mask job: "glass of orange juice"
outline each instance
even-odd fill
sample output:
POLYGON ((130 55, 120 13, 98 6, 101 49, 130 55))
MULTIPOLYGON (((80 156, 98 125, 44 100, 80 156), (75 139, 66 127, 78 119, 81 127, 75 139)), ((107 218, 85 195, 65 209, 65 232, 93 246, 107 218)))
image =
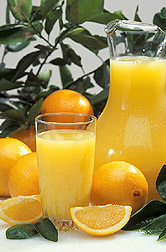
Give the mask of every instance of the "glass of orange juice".
POLYGON ((37 149, 39 172, 39 182, 43 211, 43 215, 51 219, 58 229, 63 230, 73 229, 73 224, 70 215, 70 207, 83 206, 89 205, 90 195, 94 164, 95 140, 96 117, 82 114, 64 113, 58 113, 54 114, 47 114, 36 116, 36 129, 37 149))

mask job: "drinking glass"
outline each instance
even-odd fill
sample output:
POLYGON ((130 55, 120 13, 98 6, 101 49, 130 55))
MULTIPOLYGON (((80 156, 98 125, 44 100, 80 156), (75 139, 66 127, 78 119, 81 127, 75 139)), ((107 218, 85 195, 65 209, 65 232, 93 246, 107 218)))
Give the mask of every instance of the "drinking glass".
POLYGON ((67 113, 58 113, 54 114, 45 114, 37 116, 35 122, 36 129, 37 149, 39 172, 39 182, 41 198, 43 210, 43 215, 51 219, 55 225, 60 230, 65 230, 74 229, 74 226, 71 220, 70 213, 70 207, 85 206, 89 205, 94 163, 95 141, 96 118, 93 116, 81 114, 67 113))

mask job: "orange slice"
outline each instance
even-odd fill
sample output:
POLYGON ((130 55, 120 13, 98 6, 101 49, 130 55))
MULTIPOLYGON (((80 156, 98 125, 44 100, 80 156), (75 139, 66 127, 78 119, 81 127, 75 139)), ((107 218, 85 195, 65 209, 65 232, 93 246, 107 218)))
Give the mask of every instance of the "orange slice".
POLYGON ((91 235, 100 236, 105 236, 120 230, 128 221, 130 217, 132 208, 129 206, 124 206, 108 204, 109 205, 99 206, 77 207, 70 208, 70 214, 73 221, 76 225, 78 227, 83 231, 91 235))
POLYGON ((18 224, 33 223, 39 220, 42 216, 42 207, 41 202, 40 195, 34 195, 30 196, 21 196, 10 198, 6 200, 0 202, 0 219, 10 224, 18 224))

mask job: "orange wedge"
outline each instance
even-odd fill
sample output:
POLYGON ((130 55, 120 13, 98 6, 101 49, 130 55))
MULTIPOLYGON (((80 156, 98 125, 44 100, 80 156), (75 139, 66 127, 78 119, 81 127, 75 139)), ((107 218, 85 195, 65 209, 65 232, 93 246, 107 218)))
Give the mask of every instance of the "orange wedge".
POLYGON ((6 200, 0 202, 0 219, 10 224, 18 224, 33 223, 39 220, 42 216, 42 207, 41 202, 40 195, 34 195, 30 196, 21 196, 10 198, 6 200))
POLYGON ((129 206, 124 206, 108 204, 109 205, 99 206, 77 207, 70 208, 70 214, 73 221, 76 225, 79 228, 83 231, 91 235, 100 236, 105 236, 120 230, 128 221, 130 217, 132 208, 129 206))

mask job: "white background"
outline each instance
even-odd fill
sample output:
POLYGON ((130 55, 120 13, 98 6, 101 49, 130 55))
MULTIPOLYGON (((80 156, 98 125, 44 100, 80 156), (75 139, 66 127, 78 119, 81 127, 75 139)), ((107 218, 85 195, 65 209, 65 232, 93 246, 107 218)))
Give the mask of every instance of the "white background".
MULTIPOLYGON (((105 8, 111 12, 118 11, 116 10, 121 10, 128 19, 133 19, 137 4, 139 6, 139 14, 141 18, 144 22, 152 23, 154 14, 160 11, 162 7, 166 6, 166 0, 105 0, 105 8)), ((84 67, 86 73, 91 71, 97 68, 102 62, 92 53, 81 45, 75 43, 68 39, 66 39, 65 42, 71 44, 76 52, 82 57, 82 63, 84 67)), ((25 55, 35 50, 33 48, 36 43, 40 43, 45 44, 40 39, 36 42, 31 44, 31 46, 18 53, 9 53, 6 58, 5 62, 8 67, 15 67, 18 61, 25 55)), ((105 36, 104 25, 101 25, 93 23, 88 22, 82 25, 90 30, 92 34, 96 34, 98 35, 105 36)), ((50 65, 46 65, 42 70, 47 69, 52 69, 52 76, 50 84, 54 84, 61 87, 58 67, 50 65)), ((5 24, 5 9, 7 0, 0 0, 0 25, 5 24)), ((82 71, 79 67, 72 65, 70 68, 74 78, 82 76, 82 71)), ((107 59, 109 56, 108 48, 102 50, 99 54, 103 59, 107 59)), ((52 33, 52 42, 58 34, 58 30, 56 27, 52 33)), ((60 50, 57 50, 52 57, 53 58, 60 56, 60 50)), ((3 45, 0 48, 0 60, 3 52, 3 45)), ((92 89, 91 91, 95 93, 99 91, 99 89, 92 89)), ((40 2, 39 0, 33 0, 33 3, 36 4, 40 2)))
MULTIPOLYGON (((0 252, 7 252, 11 251, 13 252, 30 251, 35 252, 56 251, 60 252, 69 251, 75 252, 76 251, 87 251, 85 252, 94 251, 102 251, 129 252, 127 251, 135 252, 144 251, 148 252, 165 251, 166 247, 166 242, 156 242, 157 236, 146 236, 137 232, 125 232, 121 231, 116 234, 107 237, 99 238, 88 236, 80 231, 75 233, 61 233, 59 236, 59 241, 57 244, 47 241, 46 241, 39 237, 25 240, 12 241, 5 238, 5 231, 9 226, 11 226, 0 220, 0 252)), ((166 1, 164 0, 105 0, 105 8, 111 12, 121 10, 127 18, 132 19, 137 5, 139 5, 139 14, 144 22, 152 23, 152 19, 155 13, 160 11, 162 7, 166 6, 166 1)), ((94 55, 81 46, 74 43, 74 49, 83 57, 83 64, 87 73, 101 63, 94 55)), ((8 67, 15 67, 20 58, 27 53, 33 51, 33 45, 27 51, 27 49, 17 54, 10 53, 6 59, 6 63, 8 67)), ((96 25, 97 24, 88 23, 84 26, 91 30, 92 34, 98 34, 104 36, 104 26, 96 25)), ((0 25, 5 24, 5 14, 6 0, 0 0, 0 25)), ((60 86, 60 82, 58 70, 52 67, 53 73, 51 81, 51 84, 55 84, 60 86)), ((72 72, 76 76, 81 73, 78 67, 72 67, 72 72)), ((105 49, 100 55, 108 58, 108 49, 105 49)), ((0 46, 0 59, 4 49, 0 46)))

